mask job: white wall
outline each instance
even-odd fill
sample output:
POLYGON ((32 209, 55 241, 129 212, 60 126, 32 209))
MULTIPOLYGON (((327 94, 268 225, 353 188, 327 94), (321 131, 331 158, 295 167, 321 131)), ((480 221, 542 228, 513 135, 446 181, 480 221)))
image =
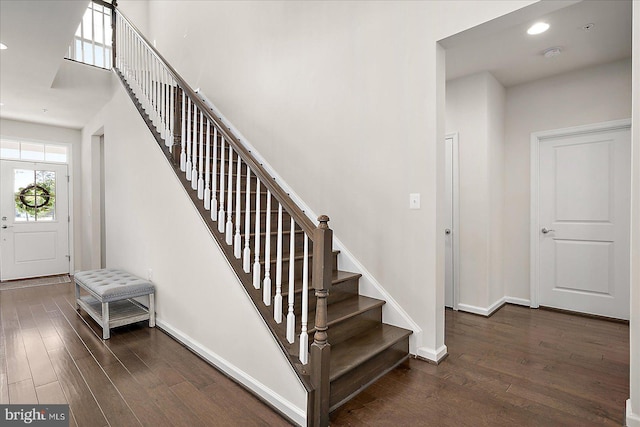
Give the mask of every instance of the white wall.
MULTIPOLYGON (((306 410, 306 392, 290 366, 209 232, 187 194, 174 174, 145 124, 124 90, 119 86, 114 98, 83 130, 85 144, 91 144, 91 136, 104 130, 105 144, 105 191, 107 238, 107 267, 123 269, 146 278, 150 269, 156 289, 157 317, 159 325, 186 342, 219 367, 274 401, 276 406, 296 421, 303 423, 306 410)), ((88 176, 93 175, 91 155, 84 158, 83 168, 88 176)), ((91 210, 92 202, 86 200, 85 209, 91 210)))
POLYGON ((444 82, 437 40, 533 2, 327 2, 248 1, 239 2, 150 1, 149 39, 156 40, 160 51, 193 87, 199 87, 255 146, 315 212, 329 214, 336 235, 424 330, 423 345, 429 355, 444 349, 443 238, 436 200, 443 197, 442 165, 444 156, 435 143, 444 139, 444 118, 438 106, 444 82), (408 193, 422 193, 422 210, 408 210, 408 193))
POLYGON ((588 68, 508 88, 507 93, 505 136, 506 140, 504 166, 505 181, 504 236, 504 283, 506 295, 528 301, 530 296, 530 135, 534 132, 627 118, 631 117, 631 60, 627 59, 608 64, 588 68))
POLYGON ((460 249, 459 309, 487 315, 491 309, 504 296, 502 284, 502 213, 505 89, 489 72, 483 72, 447 82, 446 88, 446 133, 458 132, 459 136, 459 191, 460 227, 459 233, 460 249))
POLYGON ((487 227, 489 246, 489 268, 488 285, 489 293, 488 297, 489 309, 492 310, 500 306, 504 296, 503 275, 503 210, 504 188, 504 164, 506 91, 507 90, 489 73, 487 81, 487 103, 488 107, 487 130, 489 204, 490 218, 489 227, 487 227))
POLYGON ((74 269, 79 269, 82 265, 82 190, 81 167, 81 134, 80 130, 6 119, 1 117, 0 122, 0 134, 4 137, 11 137, 19 139, 46 142, 66 143, 71 145, 70 174, 70 181, 73 188, 73 205, 70 206, 73 225, 73 230, 74 269))
POLYGON ((630 327, 630 398, 627 402, 627 427, 640 427, 640 6, 639 2, 633 2, 633 52, 632 61, 633 65, 632 102, 632 118, 633 122, 632 131, 632 172, 633 176, 632 187, 632 198, 631 279, 631 295, 630 302, 631 306, 630 327))

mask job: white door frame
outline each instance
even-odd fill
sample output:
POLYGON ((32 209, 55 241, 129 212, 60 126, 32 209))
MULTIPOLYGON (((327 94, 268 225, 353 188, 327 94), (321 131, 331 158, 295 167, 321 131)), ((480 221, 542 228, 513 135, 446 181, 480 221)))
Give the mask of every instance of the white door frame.
POLYGON ((531 177, 530 246, 530 304, 531 308, 539 308, 539 232, 540 228, 539 217, 539 148, 542 141, 553 138, 572 136, 597 132, 627 129, 631 127, 631 119, 617 120, 585 125, 545 131, 537 132, 531 134, 531 149, 530 153, 531 167, 530 173, 531 177))
MULTIPOLYGON (((53 145, 67 146, 67 162, 56 162, 41 160, 29 160, 6 158, 0 159, 0 160, 9 162, 22 163, 26 165, 33 165, 34 163, 46 165, 54 165, 59 166, 61 165, 66 167, 66 176, 65 174, 67 189, 67 235, 68 269, 67 273, 72 274, 74 266, 73 223, 74 225, 73 212, 73 180, 71 179, 72 175, 72 163, 71 159, 72 155, 71 148, 72 150, 71 144, 63 143, 52 143, 46 142, 46 144, 53 145)), ((35 142, 42 143, 44 142, 33 140, 26 140, 20 139, 20 141, 35 142)), ((20 280, 18 279, 8 279, 11 280, 20 280)), ((2 263, 0 259, 0 268, 2 263)))
POLYGON ((457 311, 459 302, 459 237, 460 233, 459 220, 459 134, 456 132, 445 135, 445 139, 452 139, 452 182, 453 226, 452 234, 453 256, 452 262, 453 270, 453 310, 457 311))

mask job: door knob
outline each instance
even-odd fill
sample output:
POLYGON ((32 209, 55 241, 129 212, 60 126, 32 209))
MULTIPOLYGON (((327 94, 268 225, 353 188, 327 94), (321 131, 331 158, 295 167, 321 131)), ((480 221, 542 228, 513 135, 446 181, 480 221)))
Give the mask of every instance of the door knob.
POLYGON ((10 228, 13 226, 2 225, 2 227, 0 228, 5 229, 10 228))
POLYGON ((544 226, 541 230, 542 233, 544 234, 548 234, 550 232, 555 232, 555 230, 553 229, 548 229, 545 227, 544 226))

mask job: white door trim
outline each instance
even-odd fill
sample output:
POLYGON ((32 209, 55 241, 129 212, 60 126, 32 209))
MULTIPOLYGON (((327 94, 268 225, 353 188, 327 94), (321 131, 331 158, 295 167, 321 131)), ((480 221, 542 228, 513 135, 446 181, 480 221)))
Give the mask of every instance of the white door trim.
POLYGON ((531 134, 531 148, 530 153, 531 168, 530 172, 531 176, 530 231, 530 304, 531 308, 538 308, 539 306, 539 232, 540 228, 539 217, 539 151, 540 143, 547 139, 559 137, 564 137, 603 131, 610 131, 631 128, 631 119, 617 120, 572 127, 536 132, 531 134))
POLYGON ((456 132, 445 135, 445 140, 451 138, 452 140, 452 187, 453 221, 452 239, 453 249, 453 257, 452 261, 453 267, 453 310, 458 311, 459 299, 459 239, 460 230, 459 223, 459 134, 456 132))

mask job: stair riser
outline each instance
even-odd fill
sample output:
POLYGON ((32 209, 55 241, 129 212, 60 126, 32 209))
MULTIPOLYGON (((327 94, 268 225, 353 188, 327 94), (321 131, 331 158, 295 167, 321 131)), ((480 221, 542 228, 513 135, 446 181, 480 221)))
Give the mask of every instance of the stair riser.
POLYGON ((371 383, 407 359, 409 350, 409 339, 407 337, 367 361, 344 375, 331 382, 330 391, 330 410, 332 411, 338 408, 342 404, 362 391, 371 383))
MULTIPOLYGON (((357 336, 374 327, 382 322, 382 306, 367 311, 351 318, 345 320, 334 325, 330 325, 328 333, 329 337, 329 343, 332 345, 336 345, 348 340, 353 337, 357 336)), ((331 307, 329 306, 327 311, 331 312, 331 307)))
MULTIPOLYGON (((358 279, 346 281, 331 287, 327 300, 328 305, 344 300, 358 293, 358 279)), ((295 293, 294 310, 297 317, 301 314, 302 297, 302 293, 299 291, 295 293)), ((308 297, 308 305, 312 310, 316 305, 315 289, 310 289, 308 297)), ((286 301, 287 297, 285 295, 284 300, 286 301)), ((309 283, 310 288, 313 283, 309 283)))

